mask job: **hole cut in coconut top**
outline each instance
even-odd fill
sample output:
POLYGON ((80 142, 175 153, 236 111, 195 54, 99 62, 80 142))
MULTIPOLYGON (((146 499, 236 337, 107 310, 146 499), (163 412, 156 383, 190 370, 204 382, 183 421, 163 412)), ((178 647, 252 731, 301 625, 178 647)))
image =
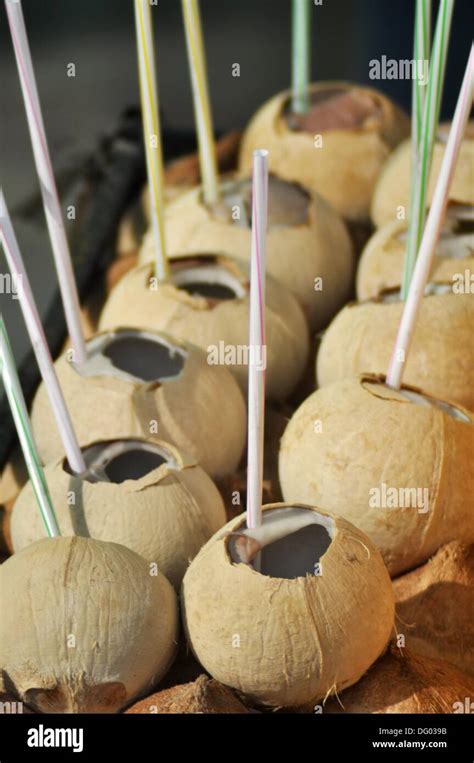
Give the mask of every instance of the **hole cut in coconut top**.
MULTIPOLYGON (((394 289, 387 289, 380 293, 378 297, 368 300, 368 302, 383 304, 392 304, 401 302, 401 295, 400 288, 396 288, 394 289)), ((452 284, 444 283, 428 283, 425 288, 424 292, 424 296, 437 296, 454 293, 452 284)), ((353 305, 361 304, 355 302, 353 305)))
MULTIPOLYGON (((162 446, 131 439, 103 442, 97 443, 83 450, 87 471, 81 478, 91 483, 108 482, 115 484, 120 484, 128 480, 138 481, 165 463, 172 469, 179 469, 178 465, 172 454, 162 446)), ((65 470, 71 474, 69 467, 66 462, 65 470)))
MULTIPOLYGON (((309 223, 309 213, 310 195, 298 184, 285 181, 269 174, 268 189, 268 228, 275 228, 305 225, 309 223)), ((225 182, 221 184, 221 200, 212 210, 214 217, 244 228, 250 228, 252 224, 252 179, 244 179, 225 182)))
POLYGON ((313 134, 334 130, 355 130, 363 128, 369 128, 380 124, 383 113, 382 105, 377 95, 351 86, 342 84, 334 87, 310 92, 310 108, 306 114, 297 114, 292 111, 292 102, 289 98, 283 109, 283 115, 287 122, 288 126, 291 130, 308 132, 313 134))
MULTIPOLYGON (((473 255, 474 247, 474 224, 467 221, 460 224, 458 218, 451 220, 451 223, 447 222, 446 227, 442 230, 435 252, 435 256, 452 259, 463 259, 473 255)), ((406 245, 408 238, 408 231, 404 230, 397 235, 397 240, 406 245)))
MULTIPOLYGON (((424 407, 431 408, 435 407, 450 417, 463 423, 472 424, 472 419, 466 413, 455 406, 447 402, 430 396, 409 388, 403 387, 396 392, 410 402, 424 407)), ((374 387, 381 386, 388 391, 393 392, 392 388, 386 386, 382 380, 368 379, 363 378, 361 382, 363 387, 372 394, 374 387)))
POLYGON ((175 286, 187 292, 192 296, 204 297, 213 301, 222 301, 246 298, 248 290, 239 278, 223 265, 219 263, 218 258, 203 256, 201 263, 198 258, 190 258, 188 266, 182 264, 186 259, 181 260, 179 269, 173 269, 172 280, 175 286))
POLYGON ((96 336, 87 342, 87 360, 83 365, 72 364, 80 375, 87 377, 110 376, 135 383, 168 381, 179 377, 183 371, 187 356, 186 350, 161 335, 145 331, 129 329, 121 329, 96 336))
POLYGON ((262 512, 262 525, 258 528, 248 530, 244 524, 243 528, 229 535, 227 548, 232 563, 242 563, 254 566, 260 574, 274 578, 292 579, 320 574, 319 562, 328 549, 335 535, 335 524, 333 519, 311 509, 297 506, 288 506, 262 512))

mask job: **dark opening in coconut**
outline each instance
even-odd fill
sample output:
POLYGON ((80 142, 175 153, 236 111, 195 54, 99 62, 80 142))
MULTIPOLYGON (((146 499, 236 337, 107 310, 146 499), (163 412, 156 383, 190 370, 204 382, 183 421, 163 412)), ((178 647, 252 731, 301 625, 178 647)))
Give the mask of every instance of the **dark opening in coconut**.
POLYGON ((206 261, 203 257, 203 264, 199 263, 194 259, 192 264, 188 267, 177 270, 173 274, 173 282, 179 288, 194 296, 200 296, 217 301, 237 299, 245 297, 247 292, 239 279, 223 266, 213 261, 206 261))
POLYGON ((354 129, 360 129, 370 122, 379 121, 382 115, 382 110, 379 100, 373 94, 353 88, 342 85, 335 87, 321 90, 311 93, 310 108, 306 114, 293 113, 291 99, 287 103, 284 110, 284 116, 290 129, 314 133, 319 133, 331 130, 354 129))
MULTIPOLYGON (((427 407, 435 407, 442 411, 447 415, 454 419, 468 424, 472 424, 472 419, 464 412, 455 406, 443 400, 438 399, 409 388, 403 387, 397 391, 402 397, 415 404, 427 407)), ((361 379, 362 386, 368 391, 376 394, 375 390, 378 385, 387 389, 392 389, 386 386, 382 380, 378 381, 371 379, 361 379)))
MULTIPOLYGON (((139 440, 114 441, 97 443, 83 450, 87 471, 83 478, 90 482, 107 481, 119 485, 127 480, 138 480, 166 463, 175 468, 175 462, 171 454, 162 447, 139 440)), ((66 470, 70 473, 69 467, 65 465, 66 470)))
MULTIPOLYGON (((452 219, 446 220, 446 224, 441 233, 435 252, 435 256, 452 259, 462 259, 473 255, 474 244, 472 237, 474 230, 474 221, 466 220, 457 217, 453 214, 452 219)), ((408 241, 408 231, 403 231, 396 237, 400 242, 404 244, 408 241)))
MULTIPOLYGON (((399 303, 401 300, 401 293, 399 288, 383 290, 378 297, 367 301, 385 304, 390 304, 399 303)), ((452 284, 446 283, 428 283, 425 288, 424 292, 424 296, 438 296, 453 293, 453 288, 452 284)))
MULTIPOLYGON (((307 224, 310 196, 302 187, 295 183, 290 183, 270 175, 268 186, 268 227, 296 226, 307 224)), ((252 226, 252 182, 250 178, 240 181, 232 181, 221 185, 222 201, 213 211, 215 218, 224 217, 228 222, 248 228, 252 226)))

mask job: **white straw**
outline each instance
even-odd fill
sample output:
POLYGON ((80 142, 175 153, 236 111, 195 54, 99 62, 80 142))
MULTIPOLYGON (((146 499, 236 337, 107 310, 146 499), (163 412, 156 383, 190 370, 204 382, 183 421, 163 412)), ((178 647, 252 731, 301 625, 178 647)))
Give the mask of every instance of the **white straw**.
POLYGON ((256 150, 253 155, 252 216, 251 280, 250 287, 249 350, 248 415, 247 492, 247 527, 251 529, 261 525, 262 517, 261 507, 262 501, 265 387, 265 365, 266 357, 265 332, 265 271, 268 181, 268 151, 256 150))
POLYGON ((78 443, 64 398, 54 367, 24 264, 6 204, 3 192, 0 189, 0 240, 3 246, 12 277, 16 280, 20 304, 30 339, 49 398, 70 467, 75 474, 82 474, 86 469, 81 450, 78 443))
POLYGON ((8 18, 26 111, 32 145, 43 202, 67 324, 76 362, 83 363, 86 359, 86 347, 81 323, 80 306, 68 242, 64 226, 63 217, 50 157, 27 35, 20 0, 5 0, 8 18))
POLYGON ((441 167, 421 243, 408 295, 404 308, 386 380, 388 386, 399 390, 402 382, 402 377, 413 335, 417 318, 432 265, 435 250, 442 228, 449 192, 464 131, 470 112, 474 91, 474 47, 470 53, 451 128, 441 167))

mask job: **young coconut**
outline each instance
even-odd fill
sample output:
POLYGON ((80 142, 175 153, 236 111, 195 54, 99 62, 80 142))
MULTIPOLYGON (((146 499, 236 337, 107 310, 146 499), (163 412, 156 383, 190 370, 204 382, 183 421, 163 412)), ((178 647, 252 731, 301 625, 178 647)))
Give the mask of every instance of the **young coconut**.
MULTIPOLYGON (((219 492, 212 481, 202 469, 168 443, 147 443, 138 439, 97 444, 90 447, 84 453, 86 464, 93 467, 92 474, 83 478, 71 475, 63 458, 45 467, 45 475, 63 536, 71 535, 92 537, 101 540, 119 543, 133 550, 158 568, 177 589, 180 585, 183 575, 190 561, 204 544, 226 521, 225 509, 219 492), (98 470, 105 472, 106 482, 93 477, 98 470)), ((34 507, 32 487, 28 482, 15 503, 11 519, 11 532, 14 551, 19 551, 44 535, 41 519, 34 507)))
POLYGON ((375 90, 342 82, 319 82, 310 86, 310 108, 307 114, 294 114, 291 110, 291 92, 287 91, 280 93, 264 104, 252 119, 243 136, 240 155, 240 171, 246 174, 249 169, 253 150, 261 143, 269 149, 270 170, 289 183, 299 183, 314 193, 323 196, 341 216, 349 220, 359 222, 368 220, 370 203, 378 176, 389 154, 409 133, 409 119, 405 113, 381 93, 375 90))
POLYGON ((166 672, 174 658, 178 633, 178 612, 176 595, 171 585, 160 572, 152 572, 148 563, 136 553, 120 545, 86 538, 48 538, 38 541, 10 558, 0 568, 0 668, 22 701, 38 712, 68 713, 115 712, 155 684, 166 672))
MULTIPOLYGON (((191 342, 206 352, 210 364, 228 364, 243 390, 247 388, 248 360, 240 351, 248 345, 249 282, 246 266, 236 260, 217 256, 195 257, 181 257, 170 262, 172 280, 158 284, 154 278, 152 265, 148 264, 132 270, 119 282, 107 301, 100 322, 100 330, 110 330, 124 324, 144 329, 149 328, 169 332, 174 336, 191 342)), ((266 326, 267 340, 266 357, 259 360, 266 363, 268 392, 271 399, 284 399, 291 393, 303 374, 309 353, 309 339, 307 326, 302 311, 293 295, 274 279, 267 283, 267 305, 266 326)))
MULTIPOLYGON (((433 284, 427 287, 418 318, 413 338, 412 350, 407 360, 404 378, 408 384, 421 388, 433 396, 450 401, 474 411, 474 388, 472 382, 472 369, 474 365, 474 344, 471 337, 474 318, 474 301, 471 293, 453 293, 453 284, 433 284)), ((397 290, 382 295, 377 299, 361 303, 350 303, 338 314, 324 335, 319 351, 316 364, 318 384, 322 387, 347 377, 354 377, 361 373, 384 373, 387 368, 404 307, 397 290)))
MULTIPOLYGON (((61 356, 54 364, 81 446, 85 448, 95 442, 131 438, 146 438, 149 442, 166 440, 190 455, 213 477, 220 477, 235 470, 240 460, 245 441, 245 403, 237 384, 226 367, 210 367, 204 353, 192 345, 173 339, 162 332, 119 330, 97 335, 87 343, 88 360, 82 366, 69 361, 67 355, 61 356), (216 419, 216 410, 226 414, 216 419)), ((40 453, 45 463, 54 462, 64 454, 61 440, 50 425, 51 413, 45 387, 41 385, 33 402, 32 421, 40 453)))
POLYGON ((474 677, 474 625, 472 615, 474 611, 474 545, 467 545, 455 540, 443 547, 424 565, 400 577, 393 581, 396 603, 398 626, 405 636, 407 646, 417 653, 427 657, 444 659, 474 677))
POLYGON ((280 479, 284 500, 324 505, 328 511, 341 516, 361 529, 379 549, 392 577, 423 562, 441 546, 456 538, 470 542, 474 539, 474 518, 471 499, 474 489, 474 475, 470 464, 473 437, 472 418, 468 412, 407 386, 398 391, 386 387, 382 378, 366 375, 359 378, 345 379, 317 390, 294 413, 282 438, 279 465, 280 479))

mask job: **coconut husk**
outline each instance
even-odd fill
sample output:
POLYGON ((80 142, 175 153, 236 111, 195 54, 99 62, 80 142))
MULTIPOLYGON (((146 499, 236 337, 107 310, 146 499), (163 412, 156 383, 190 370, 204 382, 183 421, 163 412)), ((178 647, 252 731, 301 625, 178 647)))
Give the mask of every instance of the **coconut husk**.
MULTIPOLYGON (((216 301, 199 295, 191 294, 169 282, 156 284, 150 289, 150 280, 154 275, 153 264, 147 264, 131 271, 121 280, 110 296, 104 308, 100 322, 100 331, 113 330, 119 325, 162 331, 192 343, 208 354, 210 346, 218 347, 220 343, 229 346, 244 347, 248 346, 250 286, 246 267, 239 261, 217 256, 204 258, 179 258, 172 262, 173 273, 179 272, 177 268, 195 267, 201 263, 215 266, 230 276, 242 290, 243 297, 216 301)), ((267 355, 266 388, 269 399, 284 399, 292 392, 303 374, 309 354, 309 339, 307 327, 302 311, 293 295, 275 280, 268 277, 266 288, 266 339, 267 355)), ((245 394, 248 386, 248 363, 227 365, 234 375, 245 394)))
MULTIPOLYGON (((411 141, 408 137, 391 155, 385 164, 375 187, 371 207, 371 217, 374 223, 378 228, 400 217, 400 207, 405 211, 405 216, 409 215, 411 179, 411 141)), ((461 144, 460 150, 453 179, 449 190, 448 203, 468 205, 474 204, 474 185, 472 168, 474 164, 474 138, 466 136, 461 144)), ((434 146, 432 163, 427 193, 427 207, 431 202, 445 151, 445 143, 438 140, 434 146)))
POLYGON ((412 650, 426 657, 444 659, 474 677, 474 546, 454 541, 443 547, 424 565, 393 581, 399 630, 404 634, 407 646, 412 650))
POLYGON ((246 714, 250 712, 228 687, 204 675, 200 675, 194 682, 175 686, 156 693, 137 703, 127 710, 127 714, 142 714, 146 713, 161 714, 246 714))
POLYGON ((280 478, 284 500, 324 506, 328 511, 341 516, 361 529, 379 549, 392 577, 413 568, 426 560, 441 546, 455 539, 474 541, 474 514, 472 510, 474 479, 471 462, 472 442, 472 424, 453 418, 436 406, 415 404, 401 393, 385 387, 377 377, 363 376, 339 381, 315 391, 294 414, 282 438, 280 456, 280 478), (429 495, 422 492, 420 504, 402 496, 397 507, 392 507, 386 499, 377 503, 377 495, 381 496, 382 485, 399 490, 411 488, 426 489, 429 495))
POLYGON ((373 89, 360 87, 342 82, 324 82, 311 85, 310 92, 314 97, 328 91, 342 89, 360 99, 368 99, 375 104, 375 112, 361 125, 346 128, 343 124, 338 130, 329 124, 327 129, 296 130, 289 127, 287 112, 291 96, 290 90, 280 93, 264 104, 252 119, 243 136, 239 166, 241 172, 248 173, 251 168, 253 151, 262 145, 268 149, 270 170, 286 180, 299 183, 324 197, 343 217, 353 221, 364 221, 368 219, 370 203, 378 176, 391 150, 402 140, 409 135, 409 120, 405 113, 381 93, 373 89), (315 135, 322 135, 322 146, 315 148, 315 135))
POLYGON ((449 714, 462 711, 459 706, 465 706, 466 698, 472 697, 474 692, 474 679, 455 669, 446 662, 420 656, 407 649, 400 650, 393 644, 388 653, 381 657, 358 683, 346 690, 338 698, 332 698, 324 706, 324 713, 356 713, 397 714, 401 713, 426 714, 449 714))
POLYGON ((178 612, 176 596, 171 585, 161 573, 151 575, 148 563, 132 551, 120 545, 79 537, 65 538, 45 538, 14 555, 0 567, 0 589, 2 617, 0 621, 0 668, 18 697, 35 710, 42 712, 115 712, 143 693, 166 673, 175 655, 178 635, 178 612))
MULTIPOLYGON (((405 384, 417 387, 434 396, 474 410, 474 386, 472 382, 472 369, 474 365, 474 343, 472 339, 472 327, 474 323, 474 301, 471 294, 448 293, 426 296, 422 302, 404 372, 405 384)), ((379 301, 349 304, 336 316, 323 337, 317 360, 317 378, 320 386, 325 386, 339 380, 366 372, 378 374, 386 373, 395 343, 404 305, 401 301, 390 303, 379 301)))

